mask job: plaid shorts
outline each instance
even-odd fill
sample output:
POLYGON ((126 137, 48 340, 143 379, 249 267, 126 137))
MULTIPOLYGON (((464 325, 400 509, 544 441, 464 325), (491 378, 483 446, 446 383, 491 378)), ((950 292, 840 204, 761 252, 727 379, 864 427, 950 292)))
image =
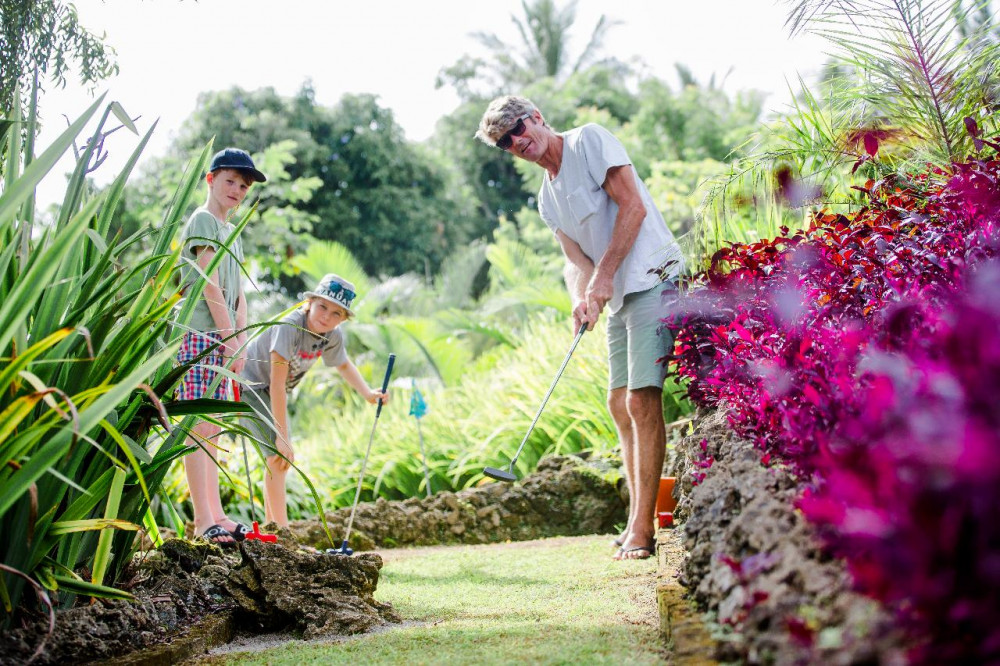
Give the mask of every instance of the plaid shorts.
MULTIPOLYGON (((197 364, 186 372, 177 391, 177 400, 192 400, 204 397, 226 400, 230 399, 230 378, 223 376, 215 390, 210 396, 206 395, 211 384, 219 373, 209 369, 213 366, 224 366, 225 360, 221 346, 199 360, 197 364)), ((186 332, 177 355, 178 364, 184 364, 190 362, 212 345, 221 341, 221 337, 211 333, 186 332)))

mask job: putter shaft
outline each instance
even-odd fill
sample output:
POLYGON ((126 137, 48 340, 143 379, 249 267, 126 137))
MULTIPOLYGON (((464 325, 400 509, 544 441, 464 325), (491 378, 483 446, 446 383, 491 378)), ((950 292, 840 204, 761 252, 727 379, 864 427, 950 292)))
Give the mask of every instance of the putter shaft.
POLYGON ((508 474, 513 475, 513 469, 516 462, 537 423, 547 403, 579 343, 587 329, 585 325, 580 328, 573 342, 546 394, 532 422, 519 447, 510 462, 508 469, 508 474))
POLYGON ((364 476, 374 437, 377 420, 377 416, 373 425, 368 442, 366 453, 358 480, 355 496, 344 539, 344 544, 348 543, 354 520, 357 506, 359 501, 364 476))
MULTIPOLYGON (((378 401, 378 405, 361 470, 358 478, 358 482, 355 496, 346 532, 342 546, 342 550, 346 549, 351 550, 347 546, 352 528, 363 482, 363 480, 373 441, 376 428, 383 404, 381 397, 378 401)), ((382 386, 383 395, 387 389, 395 360, 395 354, 389 354, 387 367, 382 386)))

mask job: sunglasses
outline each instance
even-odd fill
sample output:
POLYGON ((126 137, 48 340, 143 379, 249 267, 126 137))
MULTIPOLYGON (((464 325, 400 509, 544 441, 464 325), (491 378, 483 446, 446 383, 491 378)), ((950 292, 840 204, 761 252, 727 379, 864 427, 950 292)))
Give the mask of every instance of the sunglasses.
POLYGON ((346 288, 341 284, 337 282, 331 282, 326 286, 326 291, 332 295, 340 294, 342 293, 345 301, 348 306, 349 307, 356 296, 356 293, 346 288))
POLYGON ((503 135, 496 141, 495 145, 502 150, 509 150, 513 144, 513 137, 522 135, 526 130, 525 120, 531 117, 531 113, 527 113, 518 118, 515 126, 503 135))

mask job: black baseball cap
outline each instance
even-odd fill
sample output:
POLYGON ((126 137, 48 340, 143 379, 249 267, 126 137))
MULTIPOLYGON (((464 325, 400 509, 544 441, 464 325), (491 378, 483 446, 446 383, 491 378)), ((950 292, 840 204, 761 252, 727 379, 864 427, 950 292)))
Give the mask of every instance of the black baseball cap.
POLYGON ((266 182, 266 178, 263 173, 256 169, 252 159, 247 151, 235 148, 225 148, 214 155, 211 161, 209 171, 213 172, 220 169, 232 169, 249 173, 255 182, 266 182))

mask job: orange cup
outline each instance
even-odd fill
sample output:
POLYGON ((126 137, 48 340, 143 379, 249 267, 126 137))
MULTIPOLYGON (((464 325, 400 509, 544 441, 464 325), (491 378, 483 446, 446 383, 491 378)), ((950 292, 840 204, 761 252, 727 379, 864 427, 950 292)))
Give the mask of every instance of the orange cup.
POLYGON ((673 492, 675 481, 675 477, 661 477, 659 483, 659 488, 656 505, 656 514, 671 512, 672 513, 676 507, 677 503, 673 496, 673 492))

